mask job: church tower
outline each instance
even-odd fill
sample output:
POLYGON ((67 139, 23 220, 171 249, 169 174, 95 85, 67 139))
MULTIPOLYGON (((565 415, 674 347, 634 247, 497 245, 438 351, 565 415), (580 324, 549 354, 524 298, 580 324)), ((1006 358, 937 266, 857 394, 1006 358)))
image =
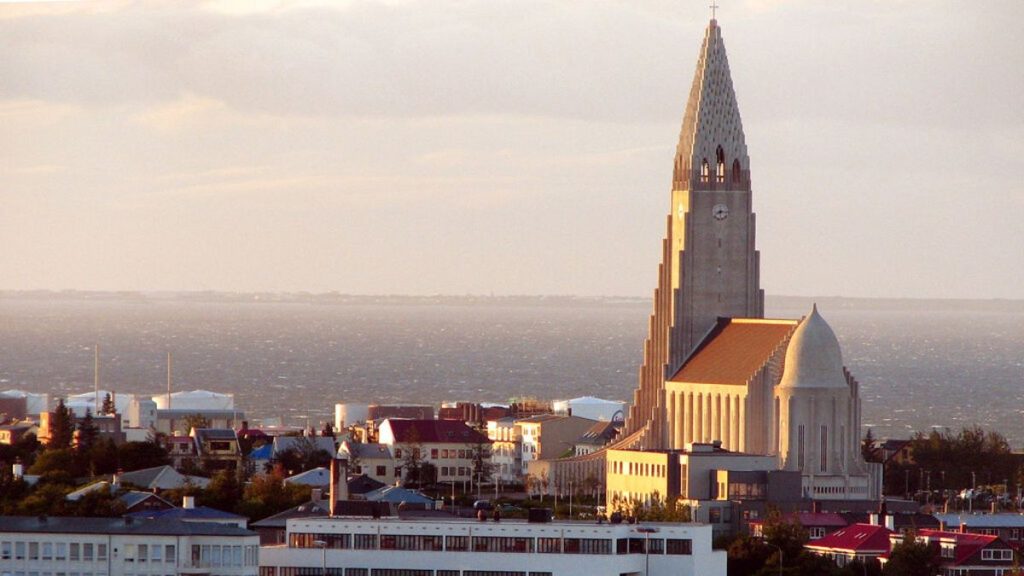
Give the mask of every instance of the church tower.
POLYGON ((750 164, 720 27, 713 18, 707 27, 688 100, 674 162, 670 210, 659 275, 639 379, 624 435, 635 435, 634 446, 646 448, 668 447, 664 382, 681 366, 707 333, 714 328, 719 317, 763 318, 763 293, 759 284, 759 255, 755 248, 755 219, 752 209, 750 164))

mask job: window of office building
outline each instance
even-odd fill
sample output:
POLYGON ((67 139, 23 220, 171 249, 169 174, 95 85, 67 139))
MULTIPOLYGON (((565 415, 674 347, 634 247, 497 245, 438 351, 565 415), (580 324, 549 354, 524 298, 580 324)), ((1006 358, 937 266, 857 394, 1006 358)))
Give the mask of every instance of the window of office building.
POLYGON ((511 537, 487 537, 473 537, 473 550, 477 552, 503 552, 526 553, 533 552, 533 538, 511 537))
POLYGON ((446 550, 451 551, 467 551, 469 541, 467 536, 446 536, 446 550))
POLYGON ((692 554, 692 540, 688 539, 666 539, 666 554, 673 555, 688 555, 692 554))
POLYGON ((353 549, 368 549, 372 550, 378 548, 377 534, 353 534, 353 549))

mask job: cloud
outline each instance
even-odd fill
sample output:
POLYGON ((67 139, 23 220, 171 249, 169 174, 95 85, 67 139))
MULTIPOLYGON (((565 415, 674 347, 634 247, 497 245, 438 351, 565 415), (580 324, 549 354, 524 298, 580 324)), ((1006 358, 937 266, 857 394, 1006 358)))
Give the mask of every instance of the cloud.
POLYGON ((204 98, 191 94, 186 94, 174 101, 152 107, 135 115, 133 119, 140 124, 157 130, 167 132, 186 129, 195 128, 197 124, 204 123, 223 116, 227 106, 221 101, 211 98, 204 98))

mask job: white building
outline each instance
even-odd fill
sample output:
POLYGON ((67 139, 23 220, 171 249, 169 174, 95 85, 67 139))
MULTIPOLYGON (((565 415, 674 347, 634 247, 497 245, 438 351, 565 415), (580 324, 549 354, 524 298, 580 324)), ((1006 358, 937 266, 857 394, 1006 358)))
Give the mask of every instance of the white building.
POLYGON ((553 410, 555 414, 576 416, 593 420, 608 421, 618 418, 623 420, 626 408, 626 403, 622 401, 607 400, 590 396, 586 396, 567 400, 558 400, 553 402, 553 410))
POLYGON ((286 544, 261 548, 261 576, 296 576, 325 574, 329 576, 542 576, 597 574, 694 575, 726 575, 726 552, 712 550, 711 526, 695 524, 614 525, 576 522, 534 523, 507 520, 499 522, 370 519, 321 517, 287 520, 286 544))
POLYGON ((41 393, 34 393, 15 389, 0 392, 0 397, 9 398, 25 398, 26 402, 26 413, 29 415, 37 415, 50 410, 50 398, 49 394, 41 393))
POLYGON ((22 517, 0 516, 0 576, 29 576, 43 574, 76 574, 82 576, 193 576, 207 575, 230 576, 257 576, 259 571, 259 538, 257 533, 234 526, 166 519, 62 517, 22 517))
POLYGON ((516 423, 516 418, 507 417, 496 420, 487 421, 487 430, 488 438, 493 442, 491 452, 492 474, 495 479, 504 484, 522 483, 522 436, 520 427, 516 423))

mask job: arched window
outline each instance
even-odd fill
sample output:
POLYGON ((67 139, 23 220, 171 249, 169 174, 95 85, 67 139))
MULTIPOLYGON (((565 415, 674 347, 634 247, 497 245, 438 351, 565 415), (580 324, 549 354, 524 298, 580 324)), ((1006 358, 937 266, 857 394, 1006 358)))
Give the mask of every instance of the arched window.
POLYGON ((717 182, 725 182, 725 156, 723 148, 720 146, 718 146, 716 152, 716 178, 717 182))
POLYGON ((700 178, 701 182, 709 182, 709 164, 706 158, 704 158, 701 165, 700 178))
POLYGON ((732 181, 735 183, 741 183, 741 166, 739 160, 735 159, 732 166, 732 181))

